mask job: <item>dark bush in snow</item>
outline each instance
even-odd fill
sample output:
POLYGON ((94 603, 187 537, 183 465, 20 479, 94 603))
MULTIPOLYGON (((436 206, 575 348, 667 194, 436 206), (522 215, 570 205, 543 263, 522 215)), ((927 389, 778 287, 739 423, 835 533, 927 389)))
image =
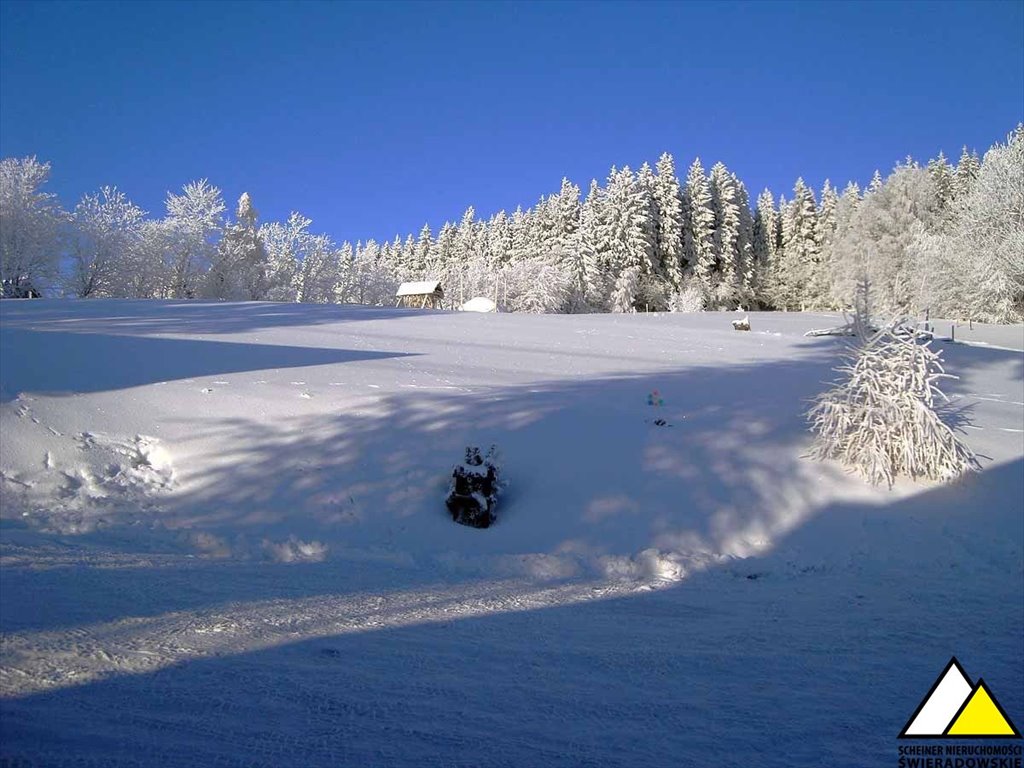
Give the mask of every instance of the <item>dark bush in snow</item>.
POLYGON ((494 508, 501 485, 499 480, 495 446, 491 447, 486 456, 481 456, 479 447, 467 447, 464 463, 455 466, 449 493, 446 499, 446 504, 455 522, 477 528, 487 528, 495 521, 494 508))

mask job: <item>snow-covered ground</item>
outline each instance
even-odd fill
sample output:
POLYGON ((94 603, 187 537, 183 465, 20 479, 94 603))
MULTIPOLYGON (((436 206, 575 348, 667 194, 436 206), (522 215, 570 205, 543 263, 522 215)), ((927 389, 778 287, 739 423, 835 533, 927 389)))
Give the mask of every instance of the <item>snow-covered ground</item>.
POLYGON ((901 482, 892 490, 872 488, 835 466, 807 460, 806 402, 830 381, 843 340, 802 336, 839 319, 821 315, 751 313, 752 332, 734 332, 730 315, 526 316, 255 303, 7 301, 0 304, 0 765, 471 766, 896 765, 897 734, 952 654, 987 684, 1019 727, 1024 721, 1024 328, 973 328, 969 345, 937 342, 957 379, 945 388, 969 420, 965 439, 982 457, 984 472, 948 487, 901 482), (500 447, 507 487, 495 526, 482 531, 454 525, 442 504, 451 470, 468 444, 500 447))

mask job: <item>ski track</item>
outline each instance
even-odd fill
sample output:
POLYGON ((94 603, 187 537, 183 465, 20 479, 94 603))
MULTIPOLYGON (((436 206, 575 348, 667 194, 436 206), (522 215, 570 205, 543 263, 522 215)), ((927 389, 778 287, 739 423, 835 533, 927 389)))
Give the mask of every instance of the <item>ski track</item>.
POLYGON ((71 685, 83 685, 113 674, 143 674, 183 662, 212 656, 247 653, 304 640, 465 619, 499 613, 534 610, 604 598, 616 597, 667 585, 666 581, 645 584, 629 583, 588 583, 543 587, 512 583, 490 583, 437 591, 418 591, 356 597, 327 596, 297 600, 271 600, 208 611, 177 612, 154 618, 141 617, 53 632, 3 634, 2 639, 4 663, 0 670, 0 688, 7 697, 21 697, 71 685))

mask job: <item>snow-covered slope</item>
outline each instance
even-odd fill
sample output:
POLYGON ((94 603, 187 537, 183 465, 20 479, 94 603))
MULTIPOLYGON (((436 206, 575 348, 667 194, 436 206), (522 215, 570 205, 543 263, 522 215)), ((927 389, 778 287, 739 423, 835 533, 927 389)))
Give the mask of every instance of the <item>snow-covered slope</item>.
MULTIPOLYGON (((952 398, 970 417, 965 439, 983 458, 984 472, 950 488, 901 483, 892 491, 870 488, 838 467, 806 460, 805 402, 831 379, 841 340, 801 335, 835 317, 751 313, 751 333, 732 331, 730 315, 519 316, 302 305, 36 301, 0 303, 0 630, 0 756, 55 765, 75 755, 96 764, 382 765, 889 764, 895 761, 895 736, 952 653, 984 677, 1010 715, 1023 720, 1024 355, 1015 350, 944 344, 952 398), (468 444, 500 447, 506 488, 494 527, 483 531, 454 525, 442 504, 452 468, 468 444)), ((1024 348, 1020 326, 996 331, 1000 347, 1024 348)))

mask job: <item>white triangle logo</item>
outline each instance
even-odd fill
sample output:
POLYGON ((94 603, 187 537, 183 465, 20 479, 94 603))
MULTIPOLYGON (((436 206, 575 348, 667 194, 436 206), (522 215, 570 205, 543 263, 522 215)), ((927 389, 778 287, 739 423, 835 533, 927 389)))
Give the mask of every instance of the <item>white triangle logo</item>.
POLYGON ((954 657, 903 731, 902 737, 920 737, 941 736, 972 692, 973 686, 954 657))

